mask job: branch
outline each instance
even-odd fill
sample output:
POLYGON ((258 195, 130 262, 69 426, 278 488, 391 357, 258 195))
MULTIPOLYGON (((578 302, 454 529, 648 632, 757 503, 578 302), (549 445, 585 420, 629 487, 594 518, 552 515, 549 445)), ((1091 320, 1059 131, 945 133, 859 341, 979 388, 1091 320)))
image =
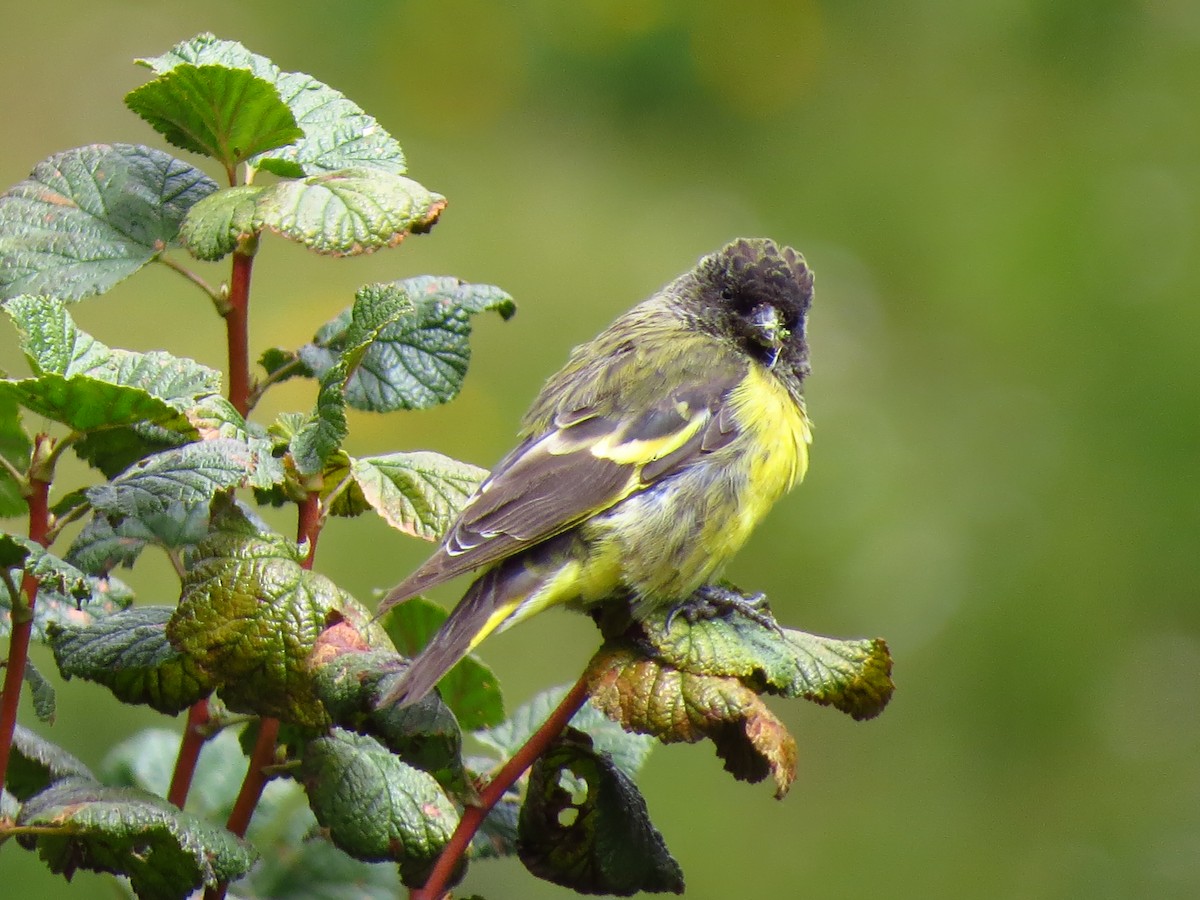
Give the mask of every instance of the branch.
POLYGON ((490 811, 509 789, 560 734, 588 697, 587 674, 579 679, 544 723, 499 771, 480 792, 478 803, 466 807, 455 831, 439 857, 424 886, 410 892, 409 900, 441 900, 460 860, 467 851, 474 836, 490 811))
POLYGON ((207 294, 222 314, 224 309, 225 299, 219 290, 213 287, 199 275, 168 256, 160 254, 155 260, 178 273, 198 287, 207 294))
POLYGON ((227 301, 228 305, 224 315, 226 322, 229 377, 229 400, 242 416, 247 416, 250 406, 249 333, 249 290, 254 256, 252 247, 248 252, 240 248, 233 253, 232 270, 227 301))
MULTIPOLYGON (((0 790, 4 787, 28 656, 38 585, 37 579, 28 571, 23 576, 21 589, 28 601, 21 605, 19 594, 12 597, 10 639, 2 692, 0 696, 0 790)), ((48 545, 47 533, 49 526, 49 481, 32 476, 29 481, 29 494, 27 498, 29 514, 29 538, 44 547, 48 545)), ((41 443, 48 438, 40 434, 35 441, 34 458, 38 456, 41 443)))
POLYGON ((207 727, 210 721, 209 699, 205 698, 196 702, 189 710, 185 731, 180 746, 167 797, 168 801, 181 809, 184 807, 201 750, 209 735, 207 727))

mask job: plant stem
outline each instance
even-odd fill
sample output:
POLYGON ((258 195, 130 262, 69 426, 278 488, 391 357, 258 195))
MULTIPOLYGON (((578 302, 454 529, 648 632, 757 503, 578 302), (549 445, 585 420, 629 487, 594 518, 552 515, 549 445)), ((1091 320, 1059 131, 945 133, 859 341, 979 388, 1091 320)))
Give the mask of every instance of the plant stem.
MULTIPOLYGON (((228 830, 240 837, 244 837, 268 778, 266 770, 274 763, 276 745, 280 722, 276 718, 264 717, 260 721, 259 732, 239 794, 226 825, 228 830)), ((228 886, 227 882, 223 882, 205 889, 204 900, 224 900, 228 886)))
POLYGON ((217 306, 219 310, 223 309, 225 299, 218 290, 214 289, 211 285, 196 273, 182 265, 173 258, 160 254, 157 258, 158 262, 175 271, 197 286, 207 294, 217 306))
MULTIPOLYGON (((22 591, 28 600, 24 606, 15 595, 12 599, 10 640, 2 692, 0 696, 0 789, 4 788, 31 637, 38 584, 32 573, 26 572, 22 581, 22 591)), ((29 514, 29 539, 47 547, 47 535, 49 524, 49 481, 32 476, 29 481, 29 493, 27 499, 29 514)), ((37 457, 37 447, 46 437, 40 434, 35 443, 34 457, 37 457)))
POLYGON ((311 570, 315 556, 317 542, 322 524, 322 512, 320 500, 320 492, 316 490, 309 490, 299 508, 298 517, 297 542, 301 544, 307 543, 307 554, 301 565, 304 569, 311 570))
POLYGON ((228 298, 228 307, 224 315, 226 321, 229 383, 228 392, 230 402, 241 415, 246 416, 250 408, 249 329, 249 291, 254 255, 239 249, 234 252, 228 298))
POLYGON ((474 836, 490 811, 509 789, 560 734, 588 697, 587 674, 579 679, 544 723, 499 771, 480 792, 478 803, 466 807, 455 831, 439 857, 424 886, 409 893, 410 900, 441 900, 462 856, 466 853, 474 836))
POLYGON ((185 731, 181 743, 167 797, 168 801, 182 809, 186 801, 199 756, 204 744, 208 740, 207 726, 210 720, 209 701, 205 698, 198 701, 189 709, 185 731))

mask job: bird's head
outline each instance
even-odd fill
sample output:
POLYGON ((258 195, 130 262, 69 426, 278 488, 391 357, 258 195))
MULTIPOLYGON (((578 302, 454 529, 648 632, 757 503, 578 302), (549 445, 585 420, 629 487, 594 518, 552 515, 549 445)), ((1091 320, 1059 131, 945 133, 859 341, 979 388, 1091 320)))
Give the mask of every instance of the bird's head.
POLYGON ((790 247, 780 247, 770 239, 738 239, 700 261, 696 273, 700 286, 701 321, 707 321, 721 336, 732 337, 743 351, 778 374, 801 381, 810 373, 806 335, 806 318, 812 298, 813 276, 802 255, 790 247))

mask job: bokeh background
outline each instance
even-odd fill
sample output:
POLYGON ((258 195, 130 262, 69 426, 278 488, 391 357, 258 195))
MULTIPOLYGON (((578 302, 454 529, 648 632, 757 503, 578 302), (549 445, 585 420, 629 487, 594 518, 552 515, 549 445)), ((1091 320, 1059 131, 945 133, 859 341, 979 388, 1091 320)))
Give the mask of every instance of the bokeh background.
MULTIPOLYGON (((332 261, 268 239, 255 270, 253 346, 301 344, 365 282, 433 272, 502 285, 521 303, 516 319, 480 318, 466 390, 456 403, 431 413, 353 418, 352 453, 431 447, 488 466, 509 447, 523 407, 572 346, 730 237, 764 234, 802 248, 818 274, 809 401, 817 432, 809 481, 782 503, 728 572, 743 587, 766 591, 785 623, 834 636, 886 636, 896 657, 897 696, 881 718, 865 724, 799 701, 775 705, 801 745, 800 777, 787 800, 730 779, 706 745, 657 749, 642 780, 651 813, 684 868, 691 897, 1193 898, 1200 895, 1200 253, 1200 6, 1188 0, 829 1, 581 0, 308 3, 210 1, 202 5, 94 2, 50 15, 46 5, 4 3, 0 67, 0 183, 13 184, 51 152, 102 139, 162 144, 120 101, 146 74, 129 62, 208 29, 345 91, 402 141, 415 177, 451 200, 435 231, 368 258, 332 261)), ((150 271, 75 309, 82 325, 112 344, 222 360, 223 328, 204 300, 168 271, 150 271)), ((543 616, 485 646, 514 706, 547 685, 572 680, 596 644, 588 621, 563 613, 543 616)), ((428 550, 368 519, 334 522, 322 539, 317 567, 364 600, 410 571, 428 550)), ((102 690, 75 683, 60 689, 59 720, 49 734, 94 765, 129 728, 162 720, 113 704, 102 690)), ((0 849, 0 882, 11 897, 107 896, 102 879, 81 874, 74 891, 13 846, 0 849)), ((476 864, 464 887, 496 900, 569 896, 506 862, 476 864)), ((172 600, 168 566, 151 558, 129 578, 148 602, 172 600)), ((260 412, 309 407, 312 386, 290 382, 260 412)), ((10 334, 2 335, 3 367, 20 368, 10 334)))

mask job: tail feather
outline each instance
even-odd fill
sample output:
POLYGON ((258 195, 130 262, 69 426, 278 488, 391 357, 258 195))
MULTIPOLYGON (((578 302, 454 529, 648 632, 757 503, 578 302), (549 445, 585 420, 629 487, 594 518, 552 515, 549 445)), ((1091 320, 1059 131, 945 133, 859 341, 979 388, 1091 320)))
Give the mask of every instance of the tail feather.
POLYGON ((502 625, 536 586, 537 577, 516 560, 506 563, 487 571, 474 581, 450 615, 426 646, 411 662, 379 702, 380 708, 392 705, 408 706, 424 698, 450 669, 482 640, 502 625))

